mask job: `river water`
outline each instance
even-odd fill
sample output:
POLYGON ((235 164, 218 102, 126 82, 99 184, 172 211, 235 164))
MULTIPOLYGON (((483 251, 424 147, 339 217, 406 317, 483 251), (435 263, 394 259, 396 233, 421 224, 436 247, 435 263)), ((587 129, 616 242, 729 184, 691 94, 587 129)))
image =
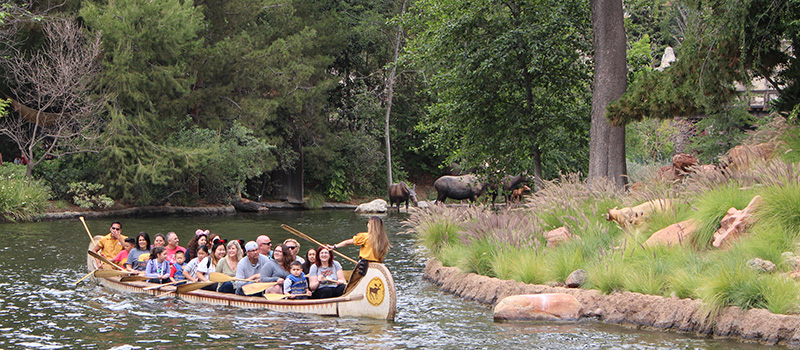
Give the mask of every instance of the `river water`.
MULTIPOLYGON (((425 260, 424 250, 415 243, 413 236, 401 232, 404 213, 384 217, 392 246, 386 261, 398 288, 397 314, 394 321, 302 315, 188 304, 170 297, 157 298, 117 293, 85 281, 76 286, 74 282, 87 273, 85 253, 89 239, 79 220, 18 224, 0 224, 0 324, 0 349, 30 348, 41 349, 79 348, 94 349, 256 348, 283 349, 462 349, 485 348, 518 349, 766 349, 762 345, 695 337, 691 335, 637 330, 586 320, 576 323, 493 323, 491 307, 460 299, 444 293, 422 278, 425 260)), ((323 242, 336 243, 366 229, 367 218, 348 211, 274 211, 267 214, 214 217, 186 217, 123 219, 123 234, 133 236, 141 230, 153 234, 177 231, 184 247, 197 228, 209 229, 227 238, 251 240, 261 234, 268 234, 274 243, 292 236, 279 227, 284 222, 323 242)), ((106 234, 113 218, 86 221, 94 235, 106 234)), ((346 247, 341 252, 353 257, 358 256, 356 247, 346 247)), ((311 246, 300 240, 303 253, 311 246)), ((350 269, 353 265, 345 261, 342 265, 350 269)))

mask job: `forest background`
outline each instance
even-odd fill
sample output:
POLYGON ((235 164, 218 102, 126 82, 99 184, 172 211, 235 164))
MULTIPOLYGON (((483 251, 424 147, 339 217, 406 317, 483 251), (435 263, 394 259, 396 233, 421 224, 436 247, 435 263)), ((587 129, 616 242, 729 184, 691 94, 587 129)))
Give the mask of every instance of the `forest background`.
MULTIPOLYGON (((363 1, 86 1, 74 0, 27 3, 5 0, 0 7, 2 94, 36 111, 31 124, 9 99, 2 102, 0 149, 7 163, 20 154, 29 159, 27 167, 4 167, 2 172, 9 180, 3 192, 5 217, 20 217, 36 209, 41 198, 69 200, 92 207, 108 206, 110 199, 130 205, 225 203, 241 197, 276 198, 280 173, 302 167, 309 201, 339 200, 386 195, 387 130, 391 146, 392 179, 430 185, 453 161, 491 177, 527 171, 541 179, 553 179, 564 173, 589 174, 594 66, 592 7, 601 1, 475 1, 471 0, 363 1), (48 115, 66 122, 47 125, 48 115)), ((796 0, 624 1, 628 92, 608 109, 609 121, 623 129, 628 176, 635 182, 638 169, 666 164, 677 151, 696 154, 705 163, 712 162, 751 131, 780 114, 793 124, 798 120, 797 68, 794 49, 798 44, 800 9, 796 0), (736 94, 735 82, 748 82, 764 76, 781 94, 769 116, 747 113, 747 95, 736 94), (668 69, 658 70, 665 47, 673 47, 679 60, 668 69)))

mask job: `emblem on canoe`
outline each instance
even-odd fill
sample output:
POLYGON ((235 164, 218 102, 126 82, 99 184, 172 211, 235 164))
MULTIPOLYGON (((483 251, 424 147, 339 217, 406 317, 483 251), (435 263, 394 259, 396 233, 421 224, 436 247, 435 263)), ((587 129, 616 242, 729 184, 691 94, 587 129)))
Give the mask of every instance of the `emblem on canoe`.
POLYGON ((379 306, 383 302, 385 294, 385 288, 383 283, 381 279, 375 276, 367 285, 367 293, 366 297, 369 303, 374 306, 379 306))

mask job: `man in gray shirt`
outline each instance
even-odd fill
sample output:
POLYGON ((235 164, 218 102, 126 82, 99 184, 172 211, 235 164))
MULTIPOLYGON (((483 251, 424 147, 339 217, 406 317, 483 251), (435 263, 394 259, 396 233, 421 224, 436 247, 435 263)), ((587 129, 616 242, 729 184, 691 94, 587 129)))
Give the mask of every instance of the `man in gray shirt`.
POLYGON ((234 281, 236 295, 245 295, 242 290, 242 286, 250 283, 259 281, 261 269, 269 260, 269 258, 259 253, 258 244, 253 241, 249 241, 245 246, 246 257, 240 260, 237 266, 236 273, 236 278, 249 280, 251 282, 239 281, 234 281))

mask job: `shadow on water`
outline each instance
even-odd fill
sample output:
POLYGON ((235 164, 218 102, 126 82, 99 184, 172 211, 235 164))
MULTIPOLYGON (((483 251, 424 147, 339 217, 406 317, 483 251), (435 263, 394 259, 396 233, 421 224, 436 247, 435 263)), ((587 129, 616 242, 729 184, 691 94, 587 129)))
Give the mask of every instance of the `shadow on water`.
MULTIPOLYGON (((442 349, 498 348, 505 349, 729 349, 760 349, 766 346, 733 341, 698 338, 689 335, 635 330, 588 320, 570 324, 536 323, 493 323, 491 307, 447 295, 422 278, 425 260, 424 252, 400 226, 406 214, 394 214, 384 217, 393 247, 386 259, 398 287, 398 312, 394 322, 366 319, 321 317, 192 304, 168 297, 158 299, 112 292, 91 283, 73 284, 86 273, 85 252, 89 239, 79 220, 18 224, 0 224, 0 288, 3 292, 0 296, 0 348, 58 349, 63 348, 135 349, 140 348, 202 348, 377 349, 437 348, 442 349)), ((294 236, 279 227, 285 222, 322 242, 335 243, 366 229, 367 218, 348 211, 275 211, 267 214, 214 217, 187 217, 123 219, 123 233, 129 235, 144 231, 151 234, 177 231, 184 246, 197 228, 206 228, 226 238, 252 240, 261 234, 268 234, 275 243, 294 236)), ((93 234, 106 234, 113 219, 87 220, 93 234)), ((352 257, 358 257, 357 247, 348 247, 340 251, 352 257)), ((299 240, 303 254, 312 244, 299 240)), ((345 269, 353 265, 339 258, 345 269)))

